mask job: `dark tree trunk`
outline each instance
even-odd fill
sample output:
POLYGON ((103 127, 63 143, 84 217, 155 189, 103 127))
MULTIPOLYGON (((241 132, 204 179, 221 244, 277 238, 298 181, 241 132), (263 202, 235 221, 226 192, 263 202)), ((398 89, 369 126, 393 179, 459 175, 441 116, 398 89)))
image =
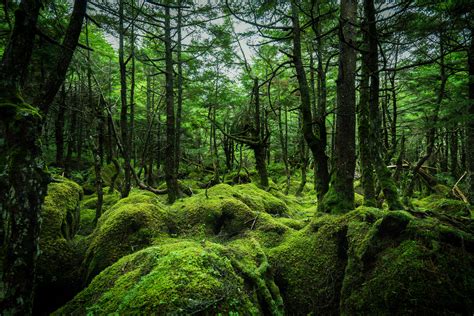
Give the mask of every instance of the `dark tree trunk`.
POLYGON ((166 150, 167 154, 165 160, 165 174, 168 192, 168 202, 173 203, 179 195, 179 190, 177 178, 176 161, 176 134, 174 102, 174 78, 172 48, 172 46, 170 19, 171 19, 169 6, 165 6, 165 49, 166 77, 166 150))
POLYGON ((373 0, 364 0, 364 7, 365 17, 368 24, 367 44, 368 54, 367 59, 370 83, 369 112, 370 126, 371 154, 378 182, 390 209, 399 209, 403 208, 399 198, 398 192, 391 174, 386 165, 383 153, 384 152, 382 140, 379 133, 382 131, 381 116, 379 106, 379 80, 378 57, 378 35, 376 21, 374 4, 373 0))
POLYGON ((122 197, 128 197, 131 187, 130 153, 128 143, 129 145, 129 137, 127 112, 128 112, 126 84, 126 65, 124 59, 124 7, 124 0, 119 0, 119 56, 120 78, 120 93, 121 103, 120 122, 120 126, 123 149, 123 157, 125 161, 124 168, 124 185, 121 193, 122 197))
POLYGON ((15 13, 15 25, 9 42, 4 52, 0 69, 0 101, 2 105, 0 111, 0 164, 2 169, 0 173, 0 206, 2 222, 0 226, 1 294, 0 310, 6 315, 30 315, 32 311, 36 265, 38 250, 38 240, 40 228, 40 213, 50 176, 45 172, 39 140, 43 117, 40 113, 40 109, 47 113, 48 108, 64 80, 65 75, 79 36, 86 7, 87 1, 76 1, 60 54, 53 72, 48 78, 44 87, 44 98, 33 106, 25 103, 21 97, 21 87, 29 64, 32 51, 37 19, 41 2, 33 0, 23 0, 15 13))
POLYGON ((366 16, 362 22, 362 36, 363 40, 362 51, 361 75, 360 88, 359 111, 358 131, 359 141, 359 150, 361 174, 361 185, 364 192, 364 205, 375 207, 376 203, 374 168, 372 159, 371 148, 372 144, 371 134, 370 111, 370 107, 369 103, 370 97, 370 73, 369 66, 370 60, 368 43, 369 31, 369 24, 366 16))
POLYGON ((313 156, 315 165, 316 172, 315 176, 316 180, 316 191, 318 199, 321 202, 324 195, 327 192, 329 184, 329 176, 327 164, 328 159, 325 152, 325 145, 318 136, 317 137, 313 130, 313 119, 311 111, 311 103, 310 94, 305 71, 302 60, 301 47, 301 33, 299 19, 298 4, 292 1, 293 42, 293 61, 299 86, 301 102, 301 110, 303 122, 302 127, 304 137, 313 156))
POLYGON ((179 165, 181 157, 181 128, 182 114, 183 92, 183 76, 181 55, 182 53, 182 19, 181 0, 178 1, 177 18, 177 42, 176 46, 177 52, 177 96, 176 131, 176 158, 175 156, 176 164, 176 171, 179 175, 179 165))
POLYGON ((336 126, 334 163, 331 181, 331 185, 323 200, 321 207, 321 211, 337 213, 346 212, 354 208, 354 190, 353 185, 355 166, 355 81, 356 59, 356 52, 354 48, 356 39, 355 31, 357 0, 342 0, 341 3, 339 56, 339 69, 337 83, 337 93, 336 126))

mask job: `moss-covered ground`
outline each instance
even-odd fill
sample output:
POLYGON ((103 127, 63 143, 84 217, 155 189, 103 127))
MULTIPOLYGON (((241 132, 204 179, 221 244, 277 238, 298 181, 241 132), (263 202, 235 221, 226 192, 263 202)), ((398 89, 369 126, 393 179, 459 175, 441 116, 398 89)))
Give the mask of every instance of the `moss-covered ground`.
POLYGON ((264 191, 252 183, 215 185, 207 189, 190 180, 181 184, 192 188, 193 195, 183 197, 172 205, 165 204, 166 197, 135 189, 123 200, 115 190, 105 195, 104 212, 94 226, 96 196, 88 195, 80 202, 80 187, 65 179, 51 185, 45 205, 43 240, 55 240, 51 243, 42 243, 44 276, 58 274, 55 266, 66 264, 73 273, 63 275, 84 289, 55 313, 59 315, 145 314, 264 315, 298 315, 313 314, 330 315, 441 314, 466 315, 474 312, 474 227, 471 216, 472 209, 463 202, 449 198, 449 192, 441 189, 429 196, 413 200, 411 209, 396 211, 364 207, 362 192, 356 190, 355 200, 356 210, 337 215, 316 213, 315 195, 304 191, 302 195, 285 194, 286 180, 270 181, 270 188, 264 191))

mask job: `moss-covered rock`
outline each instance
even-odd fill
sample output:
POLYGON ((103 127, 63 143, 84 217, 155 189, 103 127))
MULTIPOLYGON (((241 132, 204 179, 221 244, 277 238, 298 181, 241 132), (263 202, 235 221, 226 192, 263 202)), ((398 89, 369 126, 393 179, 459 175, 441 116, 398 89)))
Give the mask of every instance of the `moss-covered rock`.
POLYGON ((177 232, 181 234, 194 235, 217 235, 224 238, 228 238, 236 235, 247 229, 251 228, 252 222, 256 217, 256 212, 252 211, 247 205, 237 199, 221 196, 215 196, 207 198, 204 195, 201 194, 185 199, 174 204, 169 214, 175 219, 177 232))
POLYGON ((63 177, 57 177, 48 187, 48 192, 43 205, 42 215, 42 227, 40 239, 50 238, 48 239, 64 238, 68 240, 73 238, 79 227, 80 213, 79 202, 83 194, 82 189, 78 184, 63 177))
POLYGON ((225 184, 220 184, 210 188, 207 193, 209 197, 216 196, 236 198, 244 203, 252 210, 258 212, 264 212, 275 215, 282 216, 288 216, 289 211, 287 205, 281 200, 269 193, 259 188, 250 182, 249 184, 244 184, 232 186, 225 184))
POLYGON ((474 236, 469 221, 465 223, 460 222, 454 223, 448 218, 429 216, 425 213, 410 213, 403 211, 384 211, 372 208, 361 207, 354 211, 341 216, 327 215, 316 218, 310 225, 299 231, 292 234, 280 245, 270 250, 270 262, 275 270, 275 280, 283 296, 286 310, 288 314, 361 314, 468 314, 474 309, 474 236))
POLYGON ((281 299, 275 285, 268 281, 268 263, 263 252, 256 250, 254 243, 244 250, 236 246, 232 248, 208 242, 176 241, 164 245, 147 248, 123 258, 97 276, 90 285, 56 313, 57 315, 72 314, 82 315, 87 313, 96 314, 192 314, 197 313, 205 315, 218 314, 234 314, 254 315, 266 312, 276 315, 281 314, 281 299), (247 250, 256 255, 250 256, 244 255, 247 250))
POLYGON ((42 210, 42 228, 39 243, 40 253, 37 266, 37 285, 35 311, 39 313, 50 312, 72 297, 79 288, 80 283, 79 268, 84 254, 73 239, 79 227, 79 203, 82 196, 82 189, 78 184, 63 177, 56 177, 48 187, 48 193, 45 199, 42 210))
POLYGON ((86 257, 84 261, 85 279, 89 281, 102 270, 124 256, 151 245, 154 239, 161 236, 167 236, 172 228, 172 221, 169 217, 165 207, 158 202, 152 193, 140 191, 133 191, 128 198, 122 199, 101 216, 91 237, 91 243, 86 253, 86 257))

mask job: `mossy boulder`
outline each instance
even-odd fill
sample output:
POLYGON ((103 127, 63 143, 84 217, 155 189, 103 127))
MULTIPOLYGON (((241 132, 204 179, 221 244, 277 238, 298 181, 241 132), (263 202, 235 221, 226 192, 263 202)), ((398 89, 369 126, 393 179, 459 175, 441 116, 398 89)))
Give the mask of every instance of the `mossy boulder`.
POLYGON ((37 285, 35 311, 41 313, 51 311, 72 297, 78 289, 81 282, 78 271, 82 260, 83 254, 73 239, 79 227, 79 203, 82 196, 82 189, 78 184, 63 177, 57 177, 48 186, 48 192, 42 208, 42 226, 39 243, 40 253, 37 266, 37 285))
POLYGON ((265 212, 273 215, 284 216, 289 216, 289 211, 287 205, 281 200, 269 193, 257 187, 256 185, 251 183, 247 184, 244 184, 232 186, 225 184, 220 184, 210 188, 207 193, 209 197, 221 196, 222 197, 233 197, 243 202, 252 210, 258 212, 265 212))
POLYGON ((284 242, 269 251, 269 260, 275 271, 275 280, 281 291, 288 314, 401 314, 468 314, 474 310, 474 237, 470 223, 452 222, 449 218, 432 216, 422 212, 386 211, 373 208, 362 207, 344 215, 327 215, 316 217, 311 224, 299 231, 290 234, 284 242))
POLYGON ((69 240, 73 238, 79 227, 80 213, 79 202, 83 194, 82 189, 78 184, 63 177, 57 177, 48 187, 47 195, 44 202, 41 217, 42 215, 42 227, 40 240, 48 238, 50 239, 63 238, 69 240))
POLYGON ((281 309, 281 299, 275 286, 268 282, 268 265, 264 254, 248 247, 244 250, 238 247, 231 248, 210 242, 177 241, 162 245, 150 247, 124 257, 97 276, 87 288, 54 314, 58 315, 71 314, 75 315, 90 314, 191 314, 198 313, 203 315, 230 314, 241 314, 248 315, 263 314, 266 310, 276 315, 281 309), (245 251, 250 251, 257 254, 246 256, 245 251))
POLYGON ((264 244, 276 244, 283 234, 289 230, 292 224, 297 226, 302 224, 297 224, 289 219, 289 223, 279 223, 280 217, 275 217, 265 212, 260 212, 253 210, 246 204, 240 200, 230 195, 215 195, 209 194, 207 198, 204 193, 202 193, 176 202, 169 210, 169 216, 174 219, 174 224, 176 229, 175 233, 181 236, 193 236, 193 238, 210 238, 222 240, 246 236, 251 233, 257 239, 264 244))
POLYGON ((129 197, 122 199, 101 216, 94 231, 91 236, 91 243, 87 250, 83 266, 85 273, 85 279, 89 281, 102 270, 124 256, 151 245, 154 239, 163 236, 168 236, 172 226, 172 222, 164 206, 160 204, 152 193, 140 191, 132 191, 129 197))
POLYGON ((195 235, 216 235, 224 238, 228 238, 236 235, 252 227, 252 222, 256 216, 256 212, 252 211, 248 206, 239 200, 232 198, 221 196, 215 196, 206 198, 202 193, 175 203, 170 211, 170 215, 175 219, 176 226, 178 234, 195 235))

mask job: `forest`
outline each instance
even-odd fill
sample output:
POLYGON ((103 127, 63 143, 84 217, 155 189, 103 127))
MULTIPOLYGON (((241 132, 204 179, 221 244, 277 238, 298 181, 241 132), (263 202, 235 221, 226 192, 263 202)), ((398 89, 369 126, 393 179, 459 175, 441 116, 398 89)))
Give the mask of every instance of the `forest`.
POLYGON ((474 2, 467 0, 26 0, 2 0, 0 10, 0 315, 446 315, 474 315, 474 2))

